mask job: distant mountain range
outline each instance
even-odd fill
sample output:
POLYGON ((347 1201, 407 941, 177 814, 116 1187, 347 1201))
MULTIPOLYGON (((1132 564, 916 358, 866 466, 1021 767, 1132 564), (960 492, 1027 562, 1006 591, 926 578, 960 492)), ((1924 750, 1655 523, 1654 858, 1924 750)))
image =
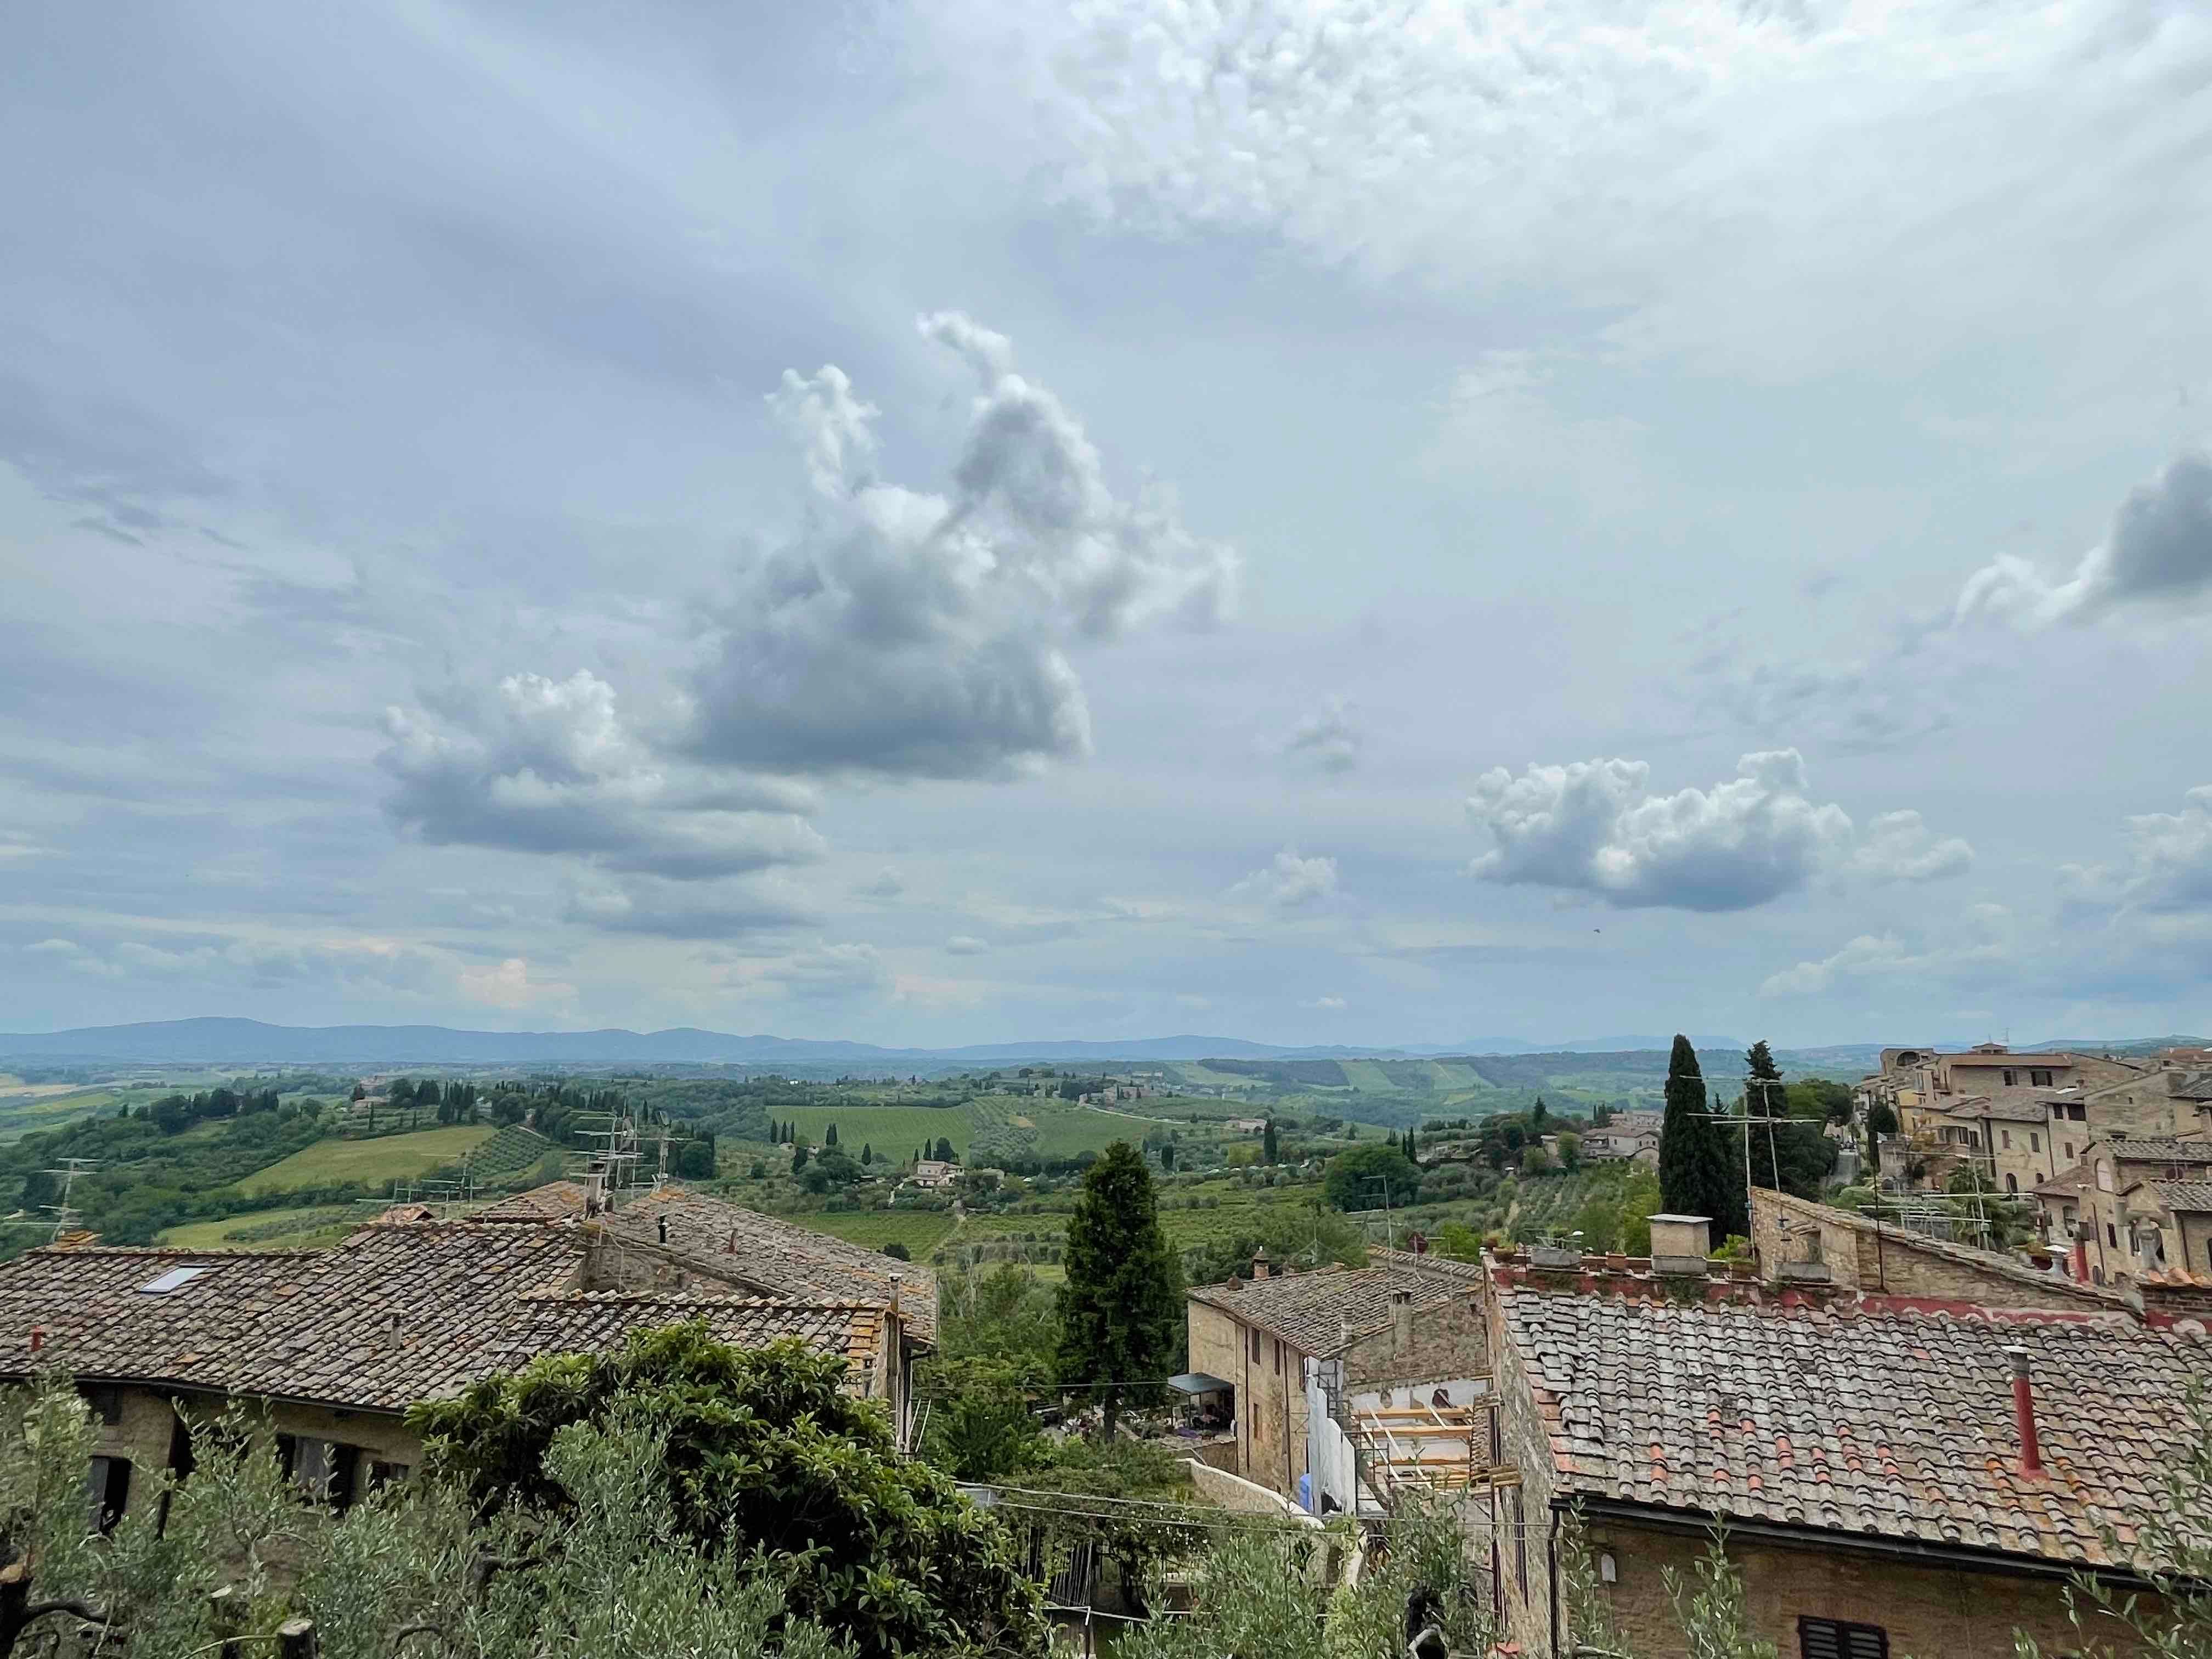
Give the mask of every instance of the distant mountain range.
MULTIPOLYGON (((1263 1060, 1666 1053, 1672 1036, 1630 1033, 1542 1045, 1516 1039, 1475 1039, 1449 1047, 1282 1046, 1227 1037, 1189 1035, 1121 1041, 1043 1040, 937 1048, 892 1048, 854 1042, 796 1039, 680 1028, 643 1033, 629 1030, 499 1032, 422 1025, 283 1026, 245 1018, 204 1018, 29 1034, 0 1034, 0 1059, 214 1065, 703 1065, 944 1068, 1048 1061, 1263 1060)), ((2021 1046, 2149 1054, 2165 1046, 2203 1044, 2205 1038, 2075 1039, 2021 1046)), ((1854 1044, 1795 1050, 1778 1048, 1778 1055, 1843 1066, 1874 1064, 1875 1045, 1854 1044)), ((1739 1036, 1694 1035, 1691 1041, 1704 1056, 1740 1055, 1750 1044, 1739 1036)))
POLYGON ((1115 1042, 1044 1041, 927 1049, 890 1048, 854 1042, 793 1039, 674 1028, 644 1034, 618 1028, 574 1032, 505 1032, 460 1030, 432 1025, 290 1027, 240 1018, 204 1018, 32 1034, 0 1034, 0 1057, 221 1064, 499 1064, 507 1062, 772 1065, 783 1064, 996 1064, 1030 1060, 1193 1060, 1212 1057, 1274 1059, 1357 1057, 1377 1050, 1338 1046, 1293 1048, 1223 1037, 1186 1036, 1115 1042))

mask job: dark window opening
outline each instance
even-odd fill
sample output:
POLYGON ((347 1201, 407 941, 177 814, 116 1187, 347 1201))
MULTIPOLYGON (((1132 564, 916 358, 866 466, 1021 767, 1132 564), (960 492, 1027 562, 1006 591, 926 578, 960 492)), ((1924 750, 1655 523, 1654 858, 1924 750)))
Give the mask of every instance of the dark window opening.
POLYGON ((1523 1507, 1522 1490, 1516 1486, 1513 1492, 1514 1525, 1516 1545, 1516 1565, 1518 1597, 1524 1606, 1528 1599, 1527 1551, 1527 1533, 1523 1507))
POLYGON ((2051 1070, 2031 1068, 2031 1086, 2044 1087, 2051 1086, 2052 1079, 2051 1070))
POLYGON ((90 1386, 83 1389, 82 1392, 88 1406, 103 1425, 113 1426, 120 1422, 122 1412, 122 1395, 119 1388, 109 1386, 90 1386))
POLYGON ((1261 1358, 1261 1334, 1255 1328, 1250 1334, 1250 1344, 1249 1357, 1252 1363, 1257 1364, 1261 1358))
POLYGON ((1886 1631, 1882 1627, 1850 1622, 1801 1617, 1798 1626, 1801 1659, 1889 1659, 1889 1647, 1886 1631))
POLYGON ((2106 1225, 2108 1246, 2112 1248, 2117 1248, 2117 1237, 2116 1230, 2113 1224, 2108 1222, 2106 1225))
POLYGON ((92 1528, 102 1535, 110 1533, 120 1520, 127 1504, 132 1466, 127 1459, 103 1455, 92 1457, 85 1486, 86 1508, 92 1528))
POLYGON ((1272 1354, 1273 1373, 1279 1376, 1282 1368, 1283 1349, 1280 1340, 1275 1340, 1273 1344, 1272 1354))
POLYGON ((284 1474, 313 1500, 327 1504, 342 1511, 355 1500, 362 1449, 320 1437, 279 1434, 276 1438, 279 1462, 284 1474))
POLYGON ((2010 1069, 2005 1069, 2002 1073, 2003 1085, 2008 1087, 2015 1086, 2016 1083, 2016 1073, 2010 1069))

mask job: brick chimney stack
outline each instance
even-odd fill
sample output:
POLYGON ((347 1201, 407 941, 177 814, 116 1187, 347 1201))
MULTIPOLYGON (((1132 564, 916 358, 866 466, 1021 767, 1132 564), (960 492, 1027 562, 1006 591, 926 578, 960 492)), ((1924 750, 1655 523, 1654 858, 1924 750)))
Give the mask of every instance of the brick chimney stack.
POLYGON ((1413 1292, 1408 1290, 1401 1289, 1393 1293, 1393 1325, 1395 1350, 1401 1352, 1410 1348, 1413 1343, 1413 1292))
POLYGON ((2005 1349, 2010 1363, 2015 1420, 2021 1447, 2021 1472, 2029 1477, 2040 1477, 2044 1473, 2036 1422, 2032 1377, 2032 1351, 2024 1345, 2013 1345, 2005 1349))
POLYGON ((1252 1278, 1256 1281, 1269 1278, 1270 1268, 1267 1256, 1263 1248, 1255 1251, 1251 1262, 1252 1278))

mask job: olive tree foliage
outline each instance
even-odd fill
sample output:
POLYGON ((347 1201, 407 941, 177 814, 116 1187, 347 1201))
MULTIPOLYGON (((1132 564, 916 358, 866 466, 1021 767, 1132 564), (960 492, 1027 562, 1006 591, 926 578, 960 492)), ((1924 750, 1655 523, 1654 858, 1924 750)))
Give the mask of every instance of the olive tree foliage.
POLYGON ((1224 1530, 1200 1564, 1192 1612, 1131 1629, 1116 1645, 1117 1659, 1218 1659, 1221 1655, 1267 1655, 1268 1659, 1401 1659, 1407 1648, 1407 1608, 1418 1600, 1432 1602, 1453 1652, 1487 1652, 1492 1631, 1480 1597, 1487 1583, 1486 1555, 1479 1562, 1449 1507, 1414 1503, 1406 1506, 1389 1522, 1384 1549, 1371 1554, 1357 1580, 1330 1593, 1322 1587, 1324 1555, 1347 1559, 1354 1541, 1348 1522, 1323 1529, 1257 1520, 1246 1528, 1224 1530))
MULTIPOLYGON (((822 1601, 825 1566, 859 1563, 883 1620, 912 1620, 915 1595, 927 1601, 968 1567, 957 1540, 945 1540, 939 1555, 906 1583, 847 1544, 826 1564, 807 1549, 776 1553, 734 1532, 702 1541, 668 1497, 679 1425, 647 1400, 618 1399, 597 1413, 547 1425, 532 1492, 509 1495, 493 1514, 461 1480, 432 1473, 377 1492, 338 1515, 313 1502, 279 1469, 268 1426, 240 1411, 193 1425, 196 1469, 188 1480, 141 1470, 127 1516, 106 1538, 96 1534, 84 1482, 96 1434, 83 1401, 64 1378, 0 1395, 0 1560, 29 1591, 0 1605, 0 1656, 73 1655, 93 1659, 184 1659, 238 1638, 247 1654, 270 1650, 277 1626, 295 1615, 313 1620, 323 1659, 535 1659, 574 1652, 627 1659, 736 1653, 772 1659, 854 1659, 884 1640, 882 1620, 840 1607, 841 1630, 808 1614, 822 1601)), ((1043 1641, 1031 1589, 1017 1592, 1019 1621, 985 1632, 943 1626, 933 1652, 1032 1655, 1043 1641)), ((791 1489, 800 1509, 846 1482, 835 1447, 810 1446, 817 1490, 791 1489)), ((902 1528, 895 1493, 874 1519, 888 1535, 902 1528)))
POLYGON ((1716 1526, 1705 1552, 1686 1575, 1671 1567, 1662 1568, 1662 1583, 1686 1638, 1688 1659, 1778 1659, 1776 1644, 1752 1635, 1742 1575, 1727 1556, 1725 1528, 1716 1526))
MULTIPOLYGON (((2182 1401, 2187 1425, 2180 1460, 2165 1471, 2154 1499, 2127 1516, 2134 1537, 2124 1544, 2108 1522, 2101 1529, 2106 1549, 2116 1558, 2158 1563, 2147 1574, 2150 1592, 2122 1591, 2087 1575, 2075 1576, 2064 1593, 2069 1622, 2082 1639, 2066 1650, 2086 1659, 2110 1659, 2115 1651, 2155 1659, 2212 1659, 2212 1388, 2201 1377, 2191 1380, 2182 1401)), ((2015 1635, 2016 1659, 2044 1659, 2043 1649, 2024 1634, 2015 1635)))

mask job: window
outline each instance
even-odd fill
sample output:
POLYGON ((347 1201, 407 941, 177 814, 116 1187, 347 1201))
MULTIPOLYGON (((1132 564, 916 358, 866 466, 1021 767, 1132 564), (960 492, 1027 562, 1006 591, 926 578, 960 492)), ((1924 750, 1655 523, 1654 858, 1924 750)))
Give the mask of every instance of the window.
POLYGON ((279 1461, 285 1475, 303 1489, 309 1497, 343 1510, 353 1502, 361 1455, 361 1449, 320 1437, 279 1434, 276 1437, 279 1461))
POLYGON ((2016 1176, 2008 1171, 2005 1176, 2006 1189, 2008 1194, 2017 1194, 2019 1188, 2016 1176))
POLYGON ((1886 1632, 1882 1627, 1841 1621, 1800 1617, 1798 1626, 1801 1659, 1889 1659, 1889 1648, 1886 1632))
POLYGON ((2030 1132, 2031 1149, 2032 1152, 2041 1152, 2039 1132, 2030 1132))
POLYGON ((2009 1130, 2000 1131, 2002 1140, 2002 1150, 2010 1150, 2012 1146, 2009 1130))
POLYGON ((368 1465, 366 1492, 373 1492, 386 1486, 404 1482, 411 1473, 411 1465, 373 1460, 368 1465))
POLYGON ((2068 1106, 2067 1114, 2069 1120, 2075 1121, 2086 1121, 2086 1103, 2072 1103, 2068 1106))
POLYGON ((2007 1087, 2015 1086, 2017 1075, 2014 1070, 2008 1068, 2003 1070, 2002 1074, 2003 1085, 2007 1087))
POLYGON ((1280 1340, 1273 1341, 1272 1348, 1273 1367, 1275 1375, 1280 1376, 1282 1368, 1283 1348, 1280 1340))
POLYGON ((2075 1155, 2075 1144, 2069 1141, 2063 1144, 2063 1149, 2064 1157, 2070 1162, 2074 1161, 2075 1155))
POLYGON ((103 1425, 113 1425, 120 1422, 122 1405, 120 1390, 117 1387, 86 1387, 82 1391, 86 1404, 103 1425))
POLYGON ((111 1532, 121 1517, 127 1504, 131 1468, 130 1461, 119 1457, 97 1456, 91 1459, 85 1486, 87 1510, 92 1528, 103 1534, 111 1532))
POLYGON ((2117 1248, 2117 1240, 2116 1229, 2112 1223, 2106 1222, 2106 1228, 2108 1246, 2112 1248, 2117 1248))
POLYGON ((1261 1358, 1261 1334, 1257 1329, 1253 1329, 1250 1334, 1249 1358, 1251 1362, 1256 1364, 1261 1358))
POLYGON ((1527 1529, 1524 1515, 1522 1489, 1517 1486, 1513 1489, 1516 1576, 1519 1598, 1524 1605, 1528 1601, 1528 1593, 1527 1559, 1527 1529))
POLYGON ((2052 1084, 2052 1073, 2050 1069, 2031 1068, 2031 1079, 2032 1086, 2041 1087, 2050 1087, 2052 1084))

